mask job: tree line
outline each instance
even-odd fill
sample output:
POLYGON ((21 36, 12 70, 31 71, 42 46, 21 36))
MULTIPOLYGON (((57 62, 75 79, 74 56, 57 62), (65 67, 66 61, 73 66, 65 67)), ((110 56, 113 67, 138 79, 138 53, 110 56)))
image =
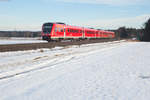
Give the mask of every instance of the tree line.
POLYGON ((0 37, 41 37, 41 32, 39 31, 35 32, 29 31, 0 31, 0 37))
POLYGON ((150 17, 149 19, 146 23, 145 21, 144 28, 139 29, 131 28, 121 27, 116 30, 111 30, 114 31, 116 34, 116 38, 122 38, 120 39, 127 38, 136 38, 137 40, 144 41, 150 41, 150 17))
POLYGON ((143 34, 140 35, 140 40, 143 41, 150 41, 150 17, 149 19, 144 25, 143 34))

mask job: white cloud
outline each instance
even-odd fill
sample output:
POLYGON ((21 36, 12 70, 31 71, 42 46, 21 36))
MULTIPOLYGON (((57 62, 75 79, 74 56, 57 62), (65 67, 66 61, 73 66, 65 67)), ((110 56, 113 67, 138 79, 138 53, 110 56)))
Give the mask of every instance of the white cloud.
POLYGON ((131 5, 144 4, 149 2, 149 0, 56 0, 59 1, 67 2, 80 3, 85 3, 96 4, 100 4, 113 5, 131 5))
MULTIPOLYGON (((72 25, 86 27, 91 27, 99 29, 118 29, 120 27, 124 26, 130 28, 139 28, 143 27, 143 24, 150 18, 150 14, 144 14, 146 15, 142 15, 133 17, 124 18, 108 19, 100 19, 94 20, 84 21, 86 22, 82 21, 72 21, 72 23, 68 23, 66 24, 72 25)), ((41 30, 42 23, 41 22, 33 23, 23 23, 19 24, 19 23, 20 22, 16 23, 11 24, 7 22, 6 23, 5 25, 0 23, 0 30, 24 30, 39 31, 41 30)), ((10 19, 9 21, 11 21, 10 19)))
POLYGON ((146 14, 148 15, 142 15, 134 17, 123 18, 111 19, 107 19, 93 20, 84 22, 76 23, 74 24, 79 24, 81 26, 91 27, 95 28, 108 29, 116 29, 123 26, 128 27, 135 28, 139 28, 143 27, 143 24, 150 18, 150 14, 146 14))
POLYGON ((7 2, 11 0, 9 0, 0 0, 0 2, 7 2))

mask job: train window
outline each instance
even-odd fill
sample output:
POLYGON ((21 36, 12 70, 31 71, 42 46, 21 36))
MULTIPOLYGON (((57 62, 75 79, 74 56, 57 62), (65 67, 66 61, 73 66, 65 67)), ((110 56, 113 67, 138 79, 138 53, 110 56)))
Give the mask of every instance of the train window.
POLYGON ((61 32, 63 32, 63 28, 61 28, 61 32))
POLYGON ((55 27, 55 32, 57 32, 57 27, 55 27))
POLYGON ((43 31, 42 29, 43 33, 49 33, 53 30, 52 29, 53 24, 51 23, 47 23, 43 25, 43 31))
POLYGON ((80 30, 80 33, 82 33, 82 30, 80 30))
POLYGON ((77 33, 77 30, 75 30, 75 33, 77 33))
POLYGON ((77 33, 77 30, 75 30, 75 33, 77 33))
POLYGON ((62 29, 58 28, 58 32, 61 32, 61 30, 62 29))

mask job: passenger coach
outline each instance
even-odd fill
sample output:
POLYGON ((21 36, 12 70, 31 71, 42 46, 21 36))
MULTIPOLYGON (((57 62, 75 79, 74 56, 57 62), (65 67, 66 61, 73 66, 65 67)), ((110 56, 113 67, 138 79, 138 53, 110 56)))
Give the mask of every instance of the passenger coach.
POLYGON ((113 38, 115 37, 115 33, 114 32, 101 30, 87 28, 74 26, 67 25, 63 23, 44 23, 42 27, 42 39, 45 40, 49 41, 56 40, 71 39, 92 39, 107 38, 113 38))

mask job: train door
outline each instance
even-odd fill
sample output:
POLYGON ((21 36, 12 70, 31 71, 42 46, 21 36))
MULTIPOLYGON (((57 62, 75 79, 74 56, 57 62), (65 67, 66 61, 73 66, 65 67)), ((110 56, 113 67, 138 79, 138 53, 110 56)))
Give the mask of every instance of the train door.
POLYGON ((66 38, 66 27, 64 27, 64 38, 66 38))
POLYGON ((85 38, 85 35, 84 28, 80 31, 82 31, 82 38, 85 38))

